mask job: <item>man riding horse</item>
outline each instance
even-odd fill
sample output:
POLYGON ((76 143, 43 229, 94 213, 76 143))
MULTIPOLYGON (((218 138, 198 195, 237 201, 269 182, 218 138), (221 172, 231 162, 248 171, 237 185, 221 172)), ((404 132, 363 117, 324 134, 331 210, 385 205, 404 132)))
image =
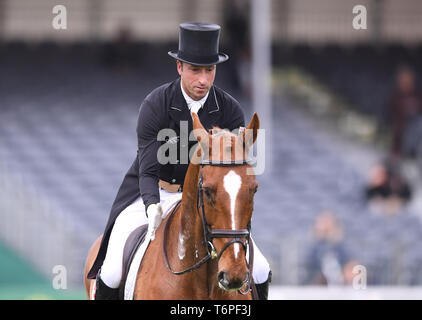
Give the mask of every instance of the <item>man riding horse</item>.
MULTIPOLYGON (((177 70, 180 77, 172 82, 158 87, 147 96, 140 107, 137 126, 138 147, 137 156, 124 178, 112 207, 108 222, 105 229, 98 254, 88 274, 88 278, 96 280, 96 288, 95 299, 117 299, 122 275, 122 257, 125 243, 131 232, 141 225, 148 223, 148 231, 153 241, 154 234, 162 219, 162 204, 177 192, 181 192, 188 165, 182 162, 180 153, 176 162, 162 164, 158 156, 160 146, 167 142, 157 138, 161 129, 173 129, 179 138, 182 124, 187 122, 188 132, 192 132, 192 121, 191 112, 195 112, 206 129, 210 129, 215 126, 232 130, 245 126, 243 111, 237 101, 223 90, 213 85, 216 72, 216 65, 228 60, 228 55, 218 52, 220 27, 216 24, 198 23, 182 23, 179 27, 179 50, 167 53, 177 60, 177 70)), ((253 276, 260 299, 267 299, 271 272, 267 261, 258 248, 254 246, 254 256, 253 276)), ((196 141, 185 141, 189 146, 179 145, 184 143, 181 139, 176 139, 177 150, 190 149, 196 141)))

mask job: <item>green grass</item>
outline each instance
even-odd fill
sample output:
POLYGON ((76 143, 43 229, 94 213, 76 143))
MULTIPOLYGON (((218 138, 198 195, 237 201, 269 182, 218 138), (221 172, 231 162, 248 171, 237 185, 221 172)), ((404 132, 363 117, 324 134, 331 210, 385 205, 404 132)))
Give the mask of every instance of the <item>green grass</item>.
POLYGON ((85 293, 83 289, 73 290, 57 290, 53 289, 51 281, 39 272, 27 261, 14 252, 0 241, 0 300, 16 300, 33 299, 37 300, 52 299, 64 299, 68 300, 85 299, 85 293))
POLYGON ((86 298, 85 292, 83 289, 79 290, 54 290, 51 286, 45 285, 26 285, 22 284, 20 285, 16 285, 0 286, 0 300, 85 300, 86 298))

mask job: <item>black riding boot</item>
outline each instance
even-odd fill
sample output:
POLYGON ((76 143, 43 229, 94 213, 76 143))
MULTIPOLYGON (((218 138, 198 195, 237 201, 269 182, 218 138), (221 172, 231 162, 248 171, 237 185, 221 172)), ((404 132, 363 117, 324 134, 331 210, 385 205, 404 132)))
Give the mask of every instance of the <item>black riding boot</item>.
POLYGON ((118 300, 119 298, 119 288, 114 289, 109 287, 101 280, 100 275, 98 272, 96 279, 96 283, 95 300, 118 300))
POLYGON ((261 300, 268 300, 269 284, 271 281, 272 273, 270 270, 269 275, 267 281, 261 284, 255 284, 255 286, 257 290, 258 299, 261 300))

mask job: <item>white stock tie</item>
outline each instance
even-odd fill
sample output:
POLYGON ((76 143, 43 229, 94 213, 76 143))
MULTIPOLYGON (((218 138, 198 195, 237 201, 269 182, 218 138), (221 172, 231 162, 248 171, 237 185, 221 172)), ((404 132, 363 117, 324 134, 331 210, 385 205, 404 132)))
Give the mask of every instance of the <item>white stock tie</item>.
POLYGON ((191 101, 189 105, 190 107, 191 112, 197 113, 202 106, 202 104, 198 101, 191 101))

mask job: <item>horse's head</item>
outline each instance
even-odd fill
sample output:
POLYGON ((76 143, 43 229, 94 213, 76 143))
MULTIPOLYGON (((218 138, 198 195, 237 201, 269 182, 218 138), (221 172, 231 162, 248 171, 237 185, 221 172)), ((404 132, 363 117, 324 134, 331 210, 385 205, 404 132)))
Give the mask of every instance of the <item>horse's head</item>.
POLYGON ((234 134, 226 130, 215 128, 209 131, 205 130, 196 114, 192 114, 194 133, 201 148, 201 156, 199 174, 199 192, 200 214, 202 215, 206 240, 210 241, 210 245, 218 255, 218 279, 220 288, 227 290, 235 290, 240 288, 251 278, 246 261, 246 250, 249 239, 250 224, 252 215, 254 196, 258 186, 251 166, 247 161, 248 151, 256 140, 259 127, 259 119, 256 112, 247 128, 238 134, 234 134))

